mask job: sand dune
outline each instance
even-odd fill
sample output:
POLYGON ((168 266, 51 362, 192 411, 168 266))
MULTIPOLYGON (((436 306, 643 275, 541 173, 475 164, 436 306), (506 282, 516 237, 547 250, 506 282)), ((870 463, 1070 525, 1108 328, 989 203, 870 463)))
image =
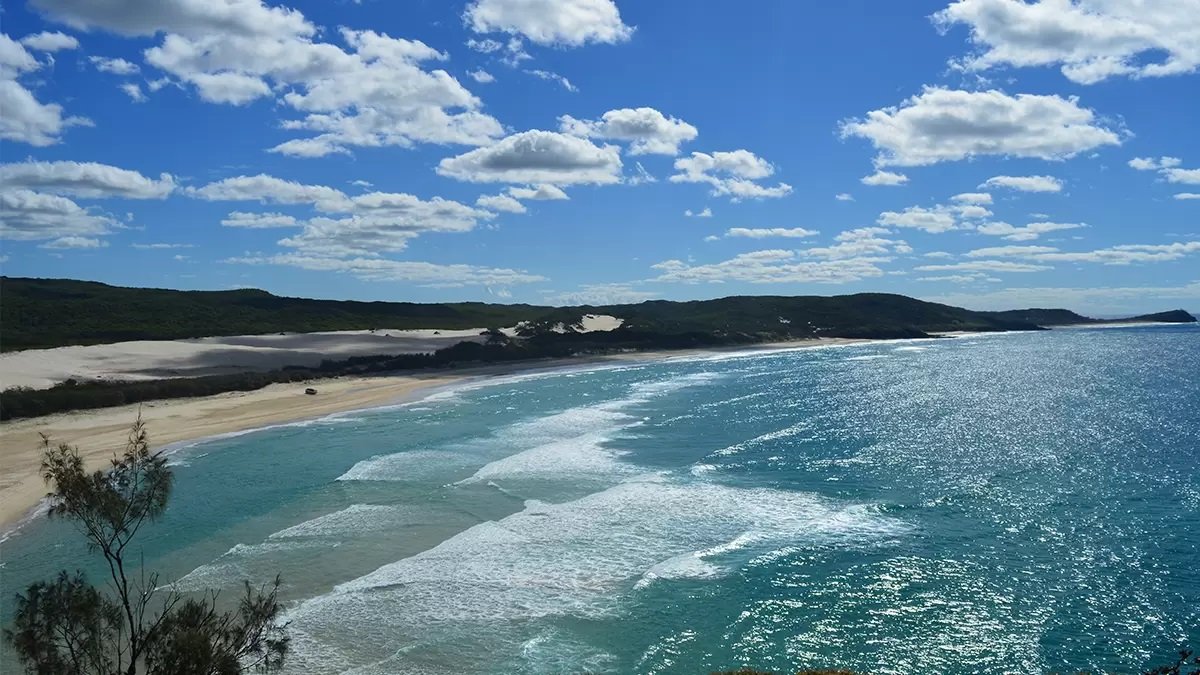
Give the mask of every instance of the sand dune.
POLYGON ((46 388, 68 379, 146 380, 278 369, 287 366, 314 366, 326 359, 344 359, 354 356, 431 352, 465 340, 483 340, 480 334, 484 329, 450 330, 404 330, 349 331, 235 336, 163 341, 137 341, 14 352, 0 355, 0 387, 46 388))

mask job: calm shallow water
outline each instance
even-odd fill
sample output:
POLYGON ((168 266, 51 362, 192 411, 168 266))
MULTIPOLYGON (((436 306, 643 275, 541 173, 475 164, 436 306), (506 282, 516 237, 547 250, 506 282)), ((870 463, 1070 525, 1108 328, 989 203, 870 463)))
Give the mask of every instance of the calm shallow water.
MULTIPOLYGON (((1195 326, 1051 331, 691 359, 513 378, 441 394, 412 405, 355 413, 196 444, 176 454, 178 488, 168 514, 143 537, 147 562, 187 588, 222 587, 283 574, 294 641, 290 672, 420 673, 699 673, 745 665, 768 669, 833 666, 881 672, 1128 671, 1167 661, 1179 644, 1200 645, 1200 334, 1195 326)), ((3 596, 64 566, 100 571, 67 525, 41 520, 3 544, 3 596)))

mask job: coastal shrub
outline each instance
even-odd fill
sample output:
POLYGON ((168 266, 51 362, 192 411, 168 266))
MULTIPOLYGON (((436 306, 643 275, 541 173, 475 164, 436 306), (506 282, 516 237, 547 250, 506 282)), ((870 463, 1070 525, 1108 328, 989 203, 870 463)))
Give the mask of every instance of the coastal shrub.
POLYGON ((51 581, 36 582, 14 598, 15 618, 3 634, 27 672, 39 675, 236 675, 251 670, 269 672, 281 669, 289 644, 286 628, 278 623, 281 607, 277 598, 280 579, 256 589, 247 582, 236 609, 219 611, 215 591, 188 598, 160 583, 157 574, 137 570, 131 562, 138 557, 131 545, 144 524, 157 520, 165 510, 173 487, 173 475, 162 453, 151 452, 141 418, 134 423, 123 454, 113 457, 109 471, 86 472, 77 448, 64 444, 55 446, 43 435, 42 475, 52 487, 49 517, 69 519, 88 540, 90 550, 103 556, 110 574, 105 592, 90 584, 84 573, 62 571, 51 581))

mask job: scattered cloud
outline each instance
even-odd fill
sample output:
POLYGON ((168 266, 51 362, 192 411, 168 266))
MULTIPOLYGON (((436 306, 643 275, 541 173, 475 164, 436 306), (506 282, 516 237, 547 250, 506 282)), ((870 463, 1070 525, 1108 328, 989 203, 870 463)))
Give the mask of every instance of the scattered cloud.
POLYGON ((931 17, 938 29, 943 33, 960 24, 968 27, 975 52, 951 64, 964 71, 981 71, 1004 66, 1017 67, 1058 66, 1065 77, 1080 84, 1091 84, 1119 76, 1138 78, 1189 74, 1200 68, 1200 26, 1195 5, 1189 2, 1159 2, 1151 4, 1121 0, 1045 0, 1030 3, 1023 0, 957 0, 931 17))
POLYGON ((178 243, 133 243, 130 247, 140 250, 169 250, 193 248, 194 244, 178 243))
POLYGON ((1005 222, 988 222, 978 226, 977 230, 982 234, 1001 237, 1007 240, 1016 241, 1025 241, 1038 239, 1040 235, 1056 231, 1067 230, 1088 227, 1083 223, 1034 222, 1021 227, 1017 227, 1005 222))
POLYGON ((978 186, 982 188, 1005 188, 1025 192, 1039 192, 1043 193, 1060 192, 1063 187, 1062 181, 1055 177, 1046 175, 1014 176, 1001 175, 992 177, 978 186))
POLYGON ((556 186, 551 184, 541 184, 534 187, 512 187, 508 188, 508 194, 514 198, 524 200, 569 200, 568 196, 563 190, 556 186))
POLYGON ((66 197, 27 190, 7 188, 0 190, 0 239, 27 240, 43 240, 108 234, 120 226, 113 217, 84 208, 66 197))
POLYGON ((803 228, 746 228, 738 227, 728 229, 725 233, 725 237, 741 237, 758 239, 765 238, 802 238, 811 237, 820 233, 815 230, 810 230, 803 228))
POLYGON ((611 110, 603 114, 599 120, 580 120, 567 115, 559 116, 560 130, 565 133, 585 137, 631 142, 629 153, 634 155, 647 154, 678 155, 680 144, 696 139, 699 131, 693 126, 679 119, 667 116, 650 107, 611 110))
POLYGON ((623 23, 616 5, 612 0, 476 0, 467 7, 463 19, 470 29, 478 33, 502 32, 523 37, 536 44, 575 47, 590 43, 602 43, 613 44, 629 40, 634 29, 623 23))
POLYGON ((931 207, 911 206, 900 212, 888 211, 881 213, 877 220, 878 225, 918 229, 928 233, 935 234, 958 229, 969 229, 973 226, 965 221, 978 220, 992 215, 991 211, 977 204, 962 203, 951 205, 938 204, 931 207))
POLYGON ((565 89, 570 92, 578 92, 578 88, 569 81, 566 77, 554 72, 540 69, 528 69, 523 71, 525 73, 543 80, 555 82, 559 84, 565 89))
POLYGON ((966 254, 969 257, 1014 257, 1035 263, 1058 262, 1070 262, 1093 263, 1107 265, 1128 265, 1138 263, 1166 262, 1180 259, 1200 252, 1200 240, 1167 244, 1138 244, 1118 245, 1107 248, 1088 251, 1062 251, 1055 247, 1037 246, 1012 246, 977 249, 966 254))
POLYGON ((993 203, 993 199, 991 193, 983 193, 974 192, 970 193, 962 193, 954 195, 950 198, 953 201, 963 203, 981 205, 989 205, 993 203))
POLYGON ((1027 256, 1042 253, 1056 252, 1058 249, 1053 247, 1037 246, 1002 246, 1000 247, 989 247, 972 250, 965 254, 968 258, 978 258, 1022 256, 1027 256))
POLYGON ((713 214, 710 207, 705 207, 704 209, 698 212, 694 212, 689 209, 684 211, 684 215, 687 217, 708 218, 712 217, 713 214))
POLYGON ((854 201, 854 197, 848 193, 840 193, 835 195, 835 199, 838 201, 854 201))
POLYGON ((137 74, 141 69, 135 64, 121 58, 113 58, 98 56, 92 56, 88 59, 98 71, 116 75, 126 76, 137 74))
POLYGON ((689 156, 677 159, 673 164, 678 173, 669 177, 672 183, 706 183, 710 185, 714 196, 728 195, 735 202, 743 199, 772 198, 784 197, 792 192, 792 187, 784 182, 774 187, 763 186, 754 181, 771 176, 775 170, 773 165, 749 151, 742 149, 737 151, 708 153, 694 152, 689 156))
POLYGON ((478 69, 469 72, 468 74, 476 83, 486 84, 495 82, 495 77, 483 69, 478 69))
POLYGON ((1200 193, 1192 193, 1185 192, 1181 193, 1178 193, 1173 196, 1174 199, 1179 200, 1200 200, 1200 193))
POLYGON ((909 180, 906 175, 882 170, 877 170, 875 173, 861 178, 860 182, 866 185, 873 186, 900 186, 906 184, 909 180))
POLYGON ((637 289, 630 283, 587 284, 575 291, 555 292, 547 292, 542 300, 552 305, 561 306, 631 304, 638 303, 657 298, 657 294, 637 289))
POLYGON ((1092 110, 1080 107, 1076 99, 1049 95, 1020 94, 1011 96, 999 90, 977 91, 952 90, 939 87, 927 87, 919 94, 911 97, 898 106, 871 111, 862 119, 845 120, 841 125, 842 138, 857 137, 868 139, 878 151, 875 161, 877 166, 920 166, 984 156, 1016 157, 1061 160, 1106 145, 1120 145, 1123 132, 1104 127, 1092 110))
POLYGON ((919 266, 914 269, 921 271, 951 271, 960 270, 984 272, 1002 272, 1025 273, 1042 271, 1052 269, 1048 266, 995 260, 980 260, 974 261, 919 266))
POLYGON ((24 188, 62 195, 93 198, 163 199, 176 189, 174 178, 170 174, 162 173, 157 181, 136 172, 109 165, 91 162, 58 161, 52 162, 26 161, 0 165, 0 183, 5 189, 24 188))
POLYGON ((679 260, 668 260, 652 265, 661 274, 651 281, 693 284, 735 282, 758 284, 781 283, 845 283, 884 275, 874 260, 854 257, 812 261, 802 259, 799 252, 777 249, 770 249, 745 253, 717 263, 696 265, 679 260))
POLYGON ((68 236, 55 239, 38 247, 45 249, 93 249, 107 247, 108 243, 100 239, 75 236, 68 236))
POLYGON ((371 257, 343 258, 324 257, 295 253, 267 256, 246 256, 230 258, 224 261, 231 264, 287 266, 312 271, 343 273, 365 281, 388 282, 408 282, 428 287, 449 288, 472 286, 505 286, 545 281, 544 277, 521 270, 468 265, 445 265, 426 262, 402 261, 371 257))
POLYGON ((220 221, 223 226, 258 229, 265 228, 295 227, 301 224, 295 217, 276 212, 253 212, 233 211, 225 218, 220 221))
POLYGON ((130 82, 121 84, 119 88, 124 93, 134 102, 140 103, 145 101, 148 99, 138 83, 130 82))
POLYGON ((491 145, 473 150, 461 155, 442 159, 436 171, 441 175, 470 182, 546 183, 556 185, 579 184, 610 184, 620 182, 622 164, 617 146, 598 147, 586 139, 571 135, 546 131, 532 130, 511 135, 491 145))
POLYGON ((41 103, 34 93, 18 80, 23 76, 41 69, 45 65, 30 54, 23 45, 0 33, 0 111, 0 140, 15 141, 38 147, 50 146, 60 142, 60 135, 68 128, 75 126, 92 126, 92 122, 86 118, 77 116, 64 117, 62 105, 54 103, 41 103))
POLYGON ((976 292, 936 296, 924 296, 926 300, 983 310, 1005 310, 1017 307, 1067 307, 1086 313, 1144 312, 1149 308, 1168 309, 1181 304, 1195 306, 1200 303, 1200 279, 1189 283, 1177 286, 1140 286, 1083 288, 1079 287, 1053 287, 1009 288, 983 293, 976 292))
POLYGON ((79 43, 77 39, 61 32, 40 32, 35 34, 28 35, 20 39, 21 44, 30 49, 45 52, 55 52, 63 50, 73 50, 79 48, 79 43))
POLYGON ((1182 160, 1178 158, 1163 156, 1156 159, 1152 157, 1139 157, 1132 159, 1128 162, 1128 166, 1137 170, 1159 170, 1181 166, 1182 160))
POLYGON ((514 213, 524 213, 528 210, 521 202, 511 196, 500 194, 502 195, 490 195, 480 196, 476 201, 477 206, 494 211, 500 211, 514 213))

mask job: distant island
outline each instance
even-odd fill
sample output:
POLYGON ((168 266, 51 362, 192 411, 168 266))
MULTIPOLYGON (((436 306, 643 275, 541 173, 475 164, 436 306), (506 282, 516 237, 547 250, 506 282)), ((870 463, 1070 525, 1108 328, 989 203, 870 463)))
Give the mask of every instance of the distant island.
POLYGON ((946 333, 1043 330, 1049 327, 1139 322, 1192 323, 1197 318, 1182 310, 1113 319, 1093 319, 1065 309, 1028 309, 994 312, 974 311, 893 294, 870 293, 836 296, 740 296, 685 302, 659 300, 623 305, 555 307, 520 304, 372 302, 319 300, 275 296, 262 290, 194 291, 118 287, 89 281, 0 277, 0 350, 7 352, 142 340, 161 341, 210 337, 346 331, 436 329, 463 334, 463 340, 442 338, 442 347, 414 353, 369 353, 302 364, 280 363, 273 370, 129 381, 68 379, 48 388, 8 388, 0 393, 0 419, 31 417, 71 410, 112 406, 151 400, 254 390, 275 382, 297 382, 319 378, 632 351, 706 348, 832 338, 884 339, 927 338, 946 333), (609 324, 599 331, 584 325, 601 317, 609 324))

